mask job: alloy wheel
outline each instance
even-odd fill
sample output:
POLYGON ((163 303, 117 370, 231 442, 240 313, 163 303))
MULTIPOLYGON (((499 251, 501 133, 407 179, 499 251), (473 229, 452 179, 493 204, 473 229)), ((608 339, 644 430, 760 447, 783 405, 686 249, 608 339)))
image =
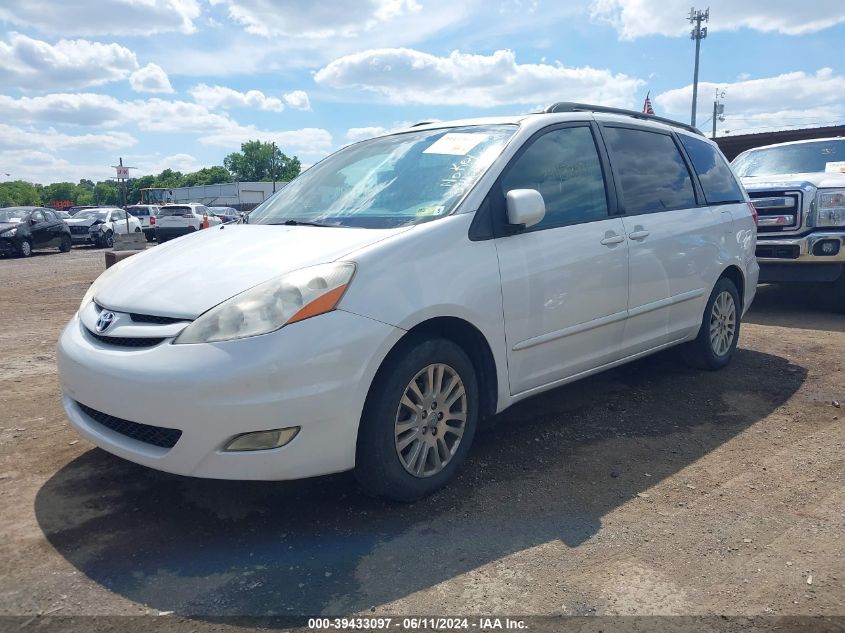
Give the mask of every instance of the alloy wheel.
POLYGON ((408 384, 398 406, 395 421, 395 449, 402 465, 407 472, 417 477, 430 477, 442 471, 455 455, 462 438, 467 418, 467 397, 464 384, 457 372, 447 364, 437 363, 423 368, 408 384))
POLYGON ((712 349, 715 355, 721 357, 728 353, 734 341, 736 334, 737 311, 734 299, 730 292, 722 291, 716 298, 713 304, 710 317, 710 340, 712 349))

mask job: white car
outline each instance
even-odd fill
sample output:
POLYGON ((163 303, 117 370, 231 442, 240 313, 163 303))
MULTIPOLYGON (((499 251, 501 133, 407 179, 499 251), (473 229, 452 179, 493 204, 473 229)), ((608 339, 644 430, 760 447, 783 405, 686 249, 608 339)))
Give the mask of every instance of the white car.
POLYGON ((161 243, 177 237, 222 224, 222 220, 218 218, 203 205, 195 203, 187 203, 185 204, 168 204, 160 207, 156 215, 155 236, 157 241, 161 243))
POLYGON ((156 215, 159 211, 158 205, 137 204, 126 207, 126 211, 139 220, 143 232, 148 242, 152 242, 155 237, 156 223, 156 215))
POLYGON ((142 232, 140 221, 122 209, 115 207, 99 207, 80 211, 64 222, 70 227, 72 244, 93 244, 97 246, 109 248, 113 247, 113 235, 118 234, 126 234, 130 232, 142 232))
POLYGON ((753 207, 716 146, 689 127, 625 111, 558 103, 545 113, 428 124, 346 147, 311 168, 250 213, 247 224, 223 225, 136 255, 111 267, 92 285, 58 343, 58 362, 64 406, 72 425, 89 441, 126 459, 171 473, 210 478, 280 480, 307 477, 353 469, 366 492, 400 500, 415 499, 444 486, 467 456, 478 422, 527 397, 681 343, 696 366, 717 370, 729 362, 736 348, 741 318, 753 300, 758 276, 753 207), (156 390, 152 401, 139 386, 156 390))

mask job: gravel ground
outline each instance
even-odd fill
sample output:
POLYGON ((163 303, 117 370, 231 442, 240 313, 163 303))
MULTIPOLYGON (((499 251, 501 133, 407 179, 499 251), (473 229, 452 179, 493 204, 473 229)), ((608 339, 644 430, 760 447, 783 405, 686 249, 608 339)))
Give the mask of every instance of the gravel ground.
POLYGON ((689 370, 670 351, 525 401, 498 416, 481 431, 461 476, 443 492, 410 506, 387 504, 360 496, 349 474, 289 483, 226 482, 183 478, 145 469, 90 446, 67 425, 61 406, 55 367, 55 340, 103 263, 102 250, 84 249, 0 261, 0 579, 0 615, 110 615, 172 612, 192 629, 221 615, 412 614, 560 614, 845 616, 845 411, 833 405, 845 399, 845 319, 795 291, 764 286, 742 329, 740 348, 730 368, 714 373, 689 370))

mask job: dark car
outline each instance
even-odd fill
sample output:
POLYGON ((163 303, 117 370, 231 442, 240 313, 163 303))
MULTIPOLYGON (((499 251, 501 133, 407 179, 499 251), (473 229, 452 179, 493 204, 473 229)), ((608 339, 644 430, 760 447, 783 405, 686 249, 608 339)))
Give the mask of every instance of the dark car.
POLYGON ((239 220, 240 216, 238 211, 231 207, 208 207, 209 211, 219 218, 220 218, 223 223, 230 223, 239 220))
POLYGON ((70 230, 63 220, 50 209, 39 207, 11 207, 0 209, 0 255, 19 255, 23 257, 29 257, 34 249, 51 248, 58 248, 62 252, 70 251, 72 242, 70 230))

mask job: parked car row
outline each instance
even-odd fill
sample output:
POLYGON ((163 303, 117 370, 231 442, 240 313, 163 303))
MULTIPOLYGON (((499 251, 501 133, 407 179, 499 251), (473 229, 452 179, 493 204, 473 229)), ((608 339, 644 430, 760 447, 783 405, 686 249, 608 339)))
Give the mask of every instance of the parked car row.
POLYGON ((74 207, 66 211, 31 206, 9 207, 0 210, 0 255, 29 257, 34 250, 56 247, 63 252, 69 251, 73 245, 90 245, 106 248, 113 247, 115 235, 142 232, 150 243, 154 240, 161 242, 211 226, 239 221, 240 213, 231 207, 207 207, 200 204, 190 203, 186 204, 150 205, 130 205, 125 210, 118 207, 74 207))

